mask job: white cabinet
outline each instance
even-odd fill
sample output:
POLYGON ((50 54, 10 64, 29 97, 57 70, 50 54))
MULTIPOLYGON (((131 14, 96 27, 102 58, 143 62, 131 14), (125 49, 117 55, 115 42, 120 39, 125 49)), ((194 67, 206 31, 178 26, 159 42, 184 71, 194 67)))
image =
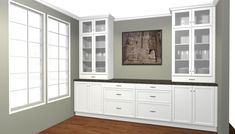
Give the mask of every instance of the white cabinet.
POLYGON ((102 114, 103 112, 103 91, 102 84, 97 83, 83 82, 75 82, 74 91, 74 97, 75 111, 80 112, 86 112, 91 113, 102 114))
POLYGON ((182 10, 172 10, 172 68, 172 81, 191 82, 215 82, 215 16, 215 7, 204 7, 206 8, 201 8, 182 10))
POLYGON ((173 121, 175 122, 191 124, 207 126, 217 126, 217 97, 217 89, 216 87, 212 87, 192 86, 173 86, 173 121))
POLYGON ((96 17, 88 18, 90 17, 83 18, 81 19, 80 24, 80 46, 79 44, 80 53, 79 51, 80 57, 80 78, 89 79, 109 79, 113 78, 113 17, 111 16, 99 16, 101 17, 96 17))

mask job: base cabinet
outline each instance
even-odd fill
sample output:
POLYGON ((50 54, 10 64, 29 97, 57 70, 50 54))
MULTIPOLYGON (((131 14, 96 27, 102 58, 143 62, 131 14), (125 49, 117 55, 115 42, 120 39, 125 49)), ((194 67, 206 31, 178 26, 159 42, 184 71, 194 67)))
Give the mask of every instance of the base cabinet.
POLYGON ((217 108, 216 101, 217 103, 216 92, 217 92, 216 87, 210 87, 190 86, 173 86, 173 93, 174 91, 173 100, 173 121, 175 122, 193 124, 197 125, 210 126, 216 126, 217 122, 216 118, 217 114, 217 108))
POLYGON ((75 111, 82 112, 94 113, 98 114, 102 114, 103 112, 103 89, 101 84, 95 83, 83 82, 85 83, 75 82, 74 96, 75 100, 74 105, 75 103, 75 111))
POLYGON ((217 87, 211 86, 194 86, 168 85, 146 84, 133 84, 119 83, 97 82, 75 82, 75 97, 74 95, 75 103, 75 114, 77 115, 101 118, 119 120, 143 123, 161 125, 194 129, 210 131, 217 131, 217 87))

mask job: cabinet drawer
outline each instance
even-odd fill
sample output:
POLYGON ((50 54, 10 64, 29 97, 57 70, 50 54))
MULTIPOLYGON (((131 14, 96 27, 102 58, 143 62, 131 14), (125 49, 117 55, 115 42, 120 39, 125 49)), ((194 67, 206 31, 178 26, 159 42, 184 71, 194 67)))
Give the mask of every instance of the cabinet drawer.
POLYGON ((150 102, 163 103, 171 104, 171 91, 149 91, 137 90, 137 101, 146 101, 150 102))
POLYGON ((143 89, 147 90, 145 89, 158 90, 171 90, 171 85, 165 85, 151 84, 136 84, 136 89, 143 89))
POLYGON ((116 88, 120 88, 133 89, 135 88, 135 84, 119 83, 104 83, 104 87, 116 88))
POLYGON ((133 90, 121 89, 117 89, 105 88, 104 93, 104 98, 109 99, 125 100, 134 100, 135 98, 135 91, 133 90))
POLYGON ((134 102, 127 102, 111 101, 105 101, 104 104, 104 113, 106 114, 119 116, 134 117, 135 115, 135 106, 134 102))
POLYGON ((139 118, 148 119, 157 120, 170 121, 171 119, 171 106, 169 105, 162 105, 146 104, 138 103, 137 106, 137 117, 139 118))

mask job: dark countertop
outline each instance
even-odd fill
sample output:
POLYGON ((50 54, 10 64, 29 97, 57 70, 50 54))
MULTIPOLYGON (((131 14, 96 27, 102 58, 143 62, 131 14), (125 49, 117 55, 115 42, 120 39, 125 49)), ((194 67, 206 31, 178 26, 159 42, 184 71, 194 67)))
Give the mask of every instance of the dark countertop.
POLYGON ((216 86, 219 84, 213 83, 200 83, 184 82, 173 82, 170 80, 161 80, 145 79, 112 79, 106 80, 90 79, 74 79, 74 81, 78 81, 93 82, 105 82, 122 83, 129 83, 146 84, 159 84, 176 85, 187 85, 204 86, 216 86))

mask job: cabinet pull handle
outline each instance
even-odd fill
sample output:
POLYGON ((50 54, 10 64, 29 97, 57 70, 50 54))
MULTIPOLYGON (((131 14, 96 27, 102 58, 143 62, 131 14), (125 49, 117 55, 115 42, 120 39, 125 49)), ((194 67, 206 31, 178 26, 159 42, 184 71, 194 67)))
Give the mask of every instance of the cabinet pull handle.
POLYGON ((196 80, 194 79, 188 79, 191 80, 196 80))
POLYGON ((122 94, 117 93, 116 95, 121 96, 122 94))
POLYGON ((121 87, 121 85, 116 85, 116 87, 121 87))
POLYGON ((150 96, 151 98, 155 98, 157 96, 150 96))
POLYGON ((116 107, 117 110, 121 110, 123 108, 119 107, 116 107))
POLYGON ((150 86, 150 88, 157 88, 154 86, 150 86))
POLYGON ((151 113, 156 113, 156 111, 150 110, 151 113))
POLYGON ((96 78, 96 76, 91 76, 91 78, 96 78))

